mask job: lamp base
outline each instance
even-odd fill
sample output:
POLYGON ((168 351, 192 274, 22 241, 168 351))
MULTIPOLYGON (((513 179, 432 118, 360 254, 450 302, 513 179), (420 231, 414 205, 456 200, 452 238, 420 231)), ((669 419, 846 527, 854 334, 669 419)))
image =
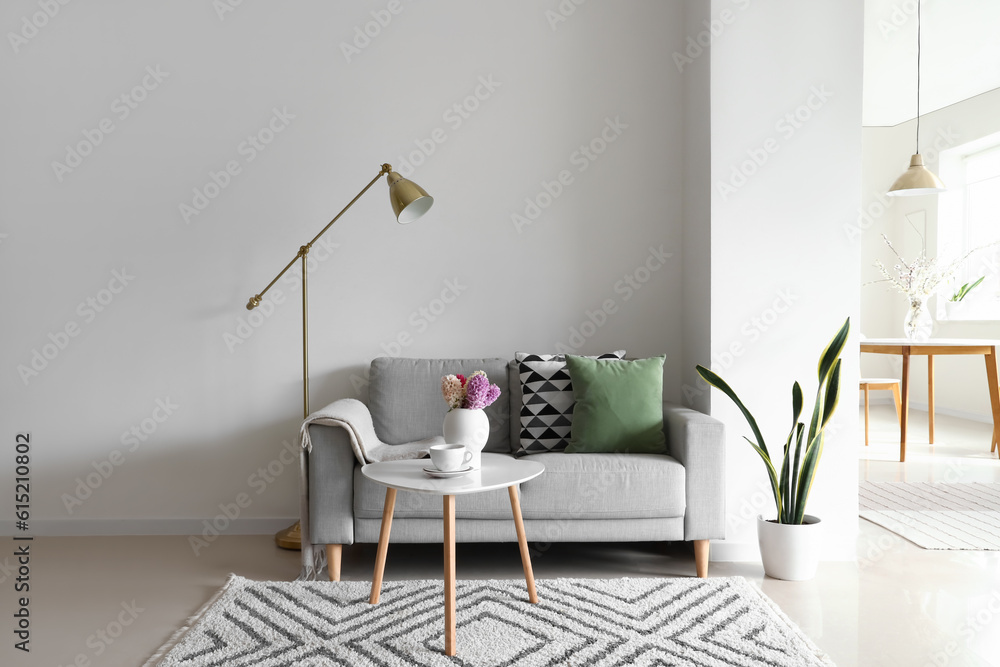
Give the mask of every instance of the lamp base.
POLYGON ((301 550, 301 527, 300 522, 297 522, 288 528, 282 530, 275 534, 275 541, 277 546, 284 549, 293 550, 301 550))

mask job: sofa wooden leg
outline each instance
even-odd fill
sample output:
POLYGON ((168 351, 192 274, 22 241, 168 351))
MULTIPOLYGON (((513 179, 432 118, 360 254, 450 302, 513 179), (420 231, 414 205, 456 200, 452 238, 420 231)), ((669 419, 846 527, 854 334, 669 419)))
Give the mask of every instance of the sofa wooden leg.
POLYGON ((698 578, 708 578, 708 569, 710 549, 710 541, 706 539, 702 540, 694 540, 696 572, 698 578))
POLYGON ((328 567, 328 573, 330 581, 340 581, 341 577, 341 567, 342 545, 338 544, 330 544, 326 546, 326 552, 328 567))

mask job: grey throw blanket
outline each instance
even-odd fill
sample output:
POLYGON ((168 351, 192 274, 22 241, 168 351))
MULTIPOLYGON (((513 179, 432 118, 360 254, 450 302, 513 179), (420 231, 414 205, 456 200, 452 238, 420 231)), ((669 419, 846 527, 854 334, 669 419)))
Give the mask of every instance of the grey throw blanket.
POLYGON ((415 442, 393 445, 384 444, 376 435, 370 412, 365 404, 355 399, 340 399, 313 413, 304 421, 300 431, 301 444, 304 449, 311 452, 312 446, 308 428, 312 423, 339 427, 347 430, 356 458, 361 464, 382 461, 423 458, 428 455, 428 450, 431 445, 444 443, 444 436, 436 436, 415 442))

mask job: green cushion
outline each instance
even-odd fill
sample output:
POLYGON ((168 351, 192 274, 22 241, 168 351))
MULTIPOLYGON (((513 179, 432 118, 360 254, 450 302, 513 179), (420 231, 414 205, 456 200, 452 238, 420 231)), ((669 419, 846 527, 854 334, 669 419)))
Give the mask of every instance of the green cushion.
POLYGON ((664 356, 631 361, 603 360, 567 355, 566 361, 573 388, 575 403, 569 446, 564 450, 569 453, 665 453, 662 393, 664 356))

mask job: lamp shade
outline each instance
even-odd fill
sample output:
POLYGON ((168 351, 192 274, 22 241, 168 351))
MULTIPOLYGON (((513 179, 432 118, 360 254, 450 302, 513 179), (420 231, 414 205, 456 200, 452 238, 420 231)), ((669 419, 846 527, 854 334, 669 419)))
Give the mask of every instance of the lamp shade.
POLYGON ((434 200, 425 190, 418 185, 402 177, 397 172, 393 171, 387 175, 390 201, 398 223, 407 224, 416 220, 425 214, 431 207, 434 200))
POLYGON ((912 155, 909 168, 894 182, 887 194, 891 196, 914 196, 940 193, 947 191, 944 183, 932 172, 924 166, 922 156, 919 153, 912 155))

